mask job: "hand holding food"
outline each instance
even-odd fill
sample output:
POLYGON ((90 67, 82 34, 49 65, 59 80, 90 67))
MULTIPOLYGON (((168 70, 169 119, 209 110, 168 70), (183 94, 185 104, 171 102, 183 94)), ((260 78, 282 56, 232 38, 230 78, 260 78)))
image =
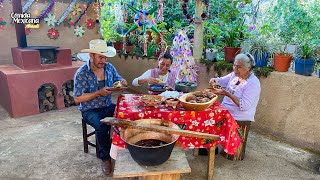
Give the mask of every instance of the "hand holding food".
POLYGON ((157 79, 155 78, 149 78, 148 81, 149 84, 159 84, 157 79))
POLYGON ((122 87, 127 87, 128 85, 127 81, 124 79, 121 80, 122 87))
POLYGON ((105 87, 97 91, 98 92, 98 96, 105 96, 109 95, 113 93, 114 92, 109 90, 105 87))
POLYGON ((216 83, 214 78, 211 78, 209 82, 209 86, 212 86, 213 84, 217 84, 216 83))

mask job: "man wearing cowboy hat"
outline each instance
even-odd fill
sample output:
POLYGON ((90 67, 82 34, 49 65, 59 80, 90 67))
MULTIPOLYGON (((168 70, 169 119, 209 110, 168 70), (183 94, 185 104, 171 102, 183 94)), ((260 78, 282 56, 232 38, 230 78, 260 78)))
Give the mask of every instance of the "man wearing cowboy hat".
POLYGON ((114 82, 120 81, 123 86, 127 86, 127 81, 118 74, 114 66, 107 61, 107 57, 114 57, 116 54, 116 50, 112 47, 108 47, 105 41, 100 39, 92 40, 89 42, 90 49, 83 49, 80 53, 87 53, 88 57, 90 57, 85 64, 78 69, 74 77, 74 99, 76 103, 80 103, 79 109, 81 112, 83 117, 88 124, 95 128, 97 141, 100 147, 99 155, 102 161, 101 165, 103 173, 107 175, 112 172, 112 165, 109 153, 111 145, 110 134, 110 126, 100 122, 100 120, 106 117, 111 117, 113 116, 116 105, 112 103, 111 96, 112 92, 106 87, 113 87, 114 82))

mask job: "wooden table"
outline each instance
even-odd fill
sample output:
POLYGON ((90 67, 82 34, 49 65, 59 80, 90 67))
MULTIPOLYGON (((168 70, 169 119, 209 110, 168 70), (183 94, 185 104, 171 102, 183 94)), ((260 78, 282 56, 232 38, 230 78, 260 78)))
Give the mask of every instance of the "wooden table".
MULTIPOLYGON (((214 102, 212 106, 202 111, 187 111, 180 105, 175 109, 161 105, 157 107, 147 107, 144 103, 140 101, 141 94, 125 94, 123 95, 119 95, 115 112, 115 117, 120 119, 135 120, 152 118, 169 120, 174 123, 182 125, 182 124, 186 125, 186 130, 187 130, 218 135, 221 139, 214 141, 209 141, 205 139, 180 136, 177 142, 177 144, 184 148, 191 149, 195 149, 195 155, 197 155, 197 148, 209 148, 208 175, 208 180, 212 180, 214 175, 214 168, 215 148, 217 144, 221 145, 227 153, 234 155, 236 152, 242 140, 241 140, 239 132, 240 128, 228 110, 223 107, 218 101, 214 102)), ((120 136, 115 133, 113 135, 113 144, 119 147, 125 148, 125 143, 121 140, 120 136)))
POLYGON ((113 174, 113 178, 128 178, 139 177, 139 180, 180 180, 180 173, 190 173, 191 169, 186 158, 185 152, 179 147, 175 147, 172 152, 170 158, 164 163, 160 165, 156 166, 144 166, 139 164, 133 160, 128 150, 126 149, 119 150, 117 155, 117 159, 115 162, 115 166, 113 174))

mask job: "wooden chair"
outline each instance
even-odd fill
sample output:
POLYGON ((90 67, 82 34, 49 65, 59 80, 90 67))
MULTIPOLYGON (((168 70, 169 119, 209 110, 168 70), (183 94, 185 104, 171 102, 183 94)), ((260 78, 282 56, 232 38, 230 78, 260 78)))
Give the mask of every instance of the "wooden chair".
POLYGON ((87 153, 88 153, 89 148, 88 150, 89 145, 93 147, 95 147, 96 151, 96 157, 99 158, 99 145, 97 140, 95 131, 93 131, 89 133, 87 131, 87 124, 84 118, 82 118, 82 124, 83 136, 83 140, 84 152, 87 153), (88 138, 93 135, 95 135, 95 143, 90 142, 88 139, 88 138))

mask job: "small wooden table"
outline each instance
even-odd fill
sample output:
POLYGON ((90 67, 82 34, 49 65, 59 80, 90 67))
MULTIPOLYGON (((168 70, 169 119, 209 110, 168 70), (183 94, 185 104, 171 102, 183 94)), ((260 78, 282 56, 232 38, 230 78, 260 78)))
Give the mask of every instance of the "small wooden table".
POLYGON ((139 180, 180 180, 180 173, 190 173, 191 169, 186 158, 185 152, 179 147, 175 147, 172 152, 170 158, 164 163, 160 165, 156 166, 146 166, 140 165, 132 159, 131 155, 127 149, 119 150, 117 154, 117 159, 115 162, 115 166, 113 174, 113 178, 122 178, 139 177, 139 180))

